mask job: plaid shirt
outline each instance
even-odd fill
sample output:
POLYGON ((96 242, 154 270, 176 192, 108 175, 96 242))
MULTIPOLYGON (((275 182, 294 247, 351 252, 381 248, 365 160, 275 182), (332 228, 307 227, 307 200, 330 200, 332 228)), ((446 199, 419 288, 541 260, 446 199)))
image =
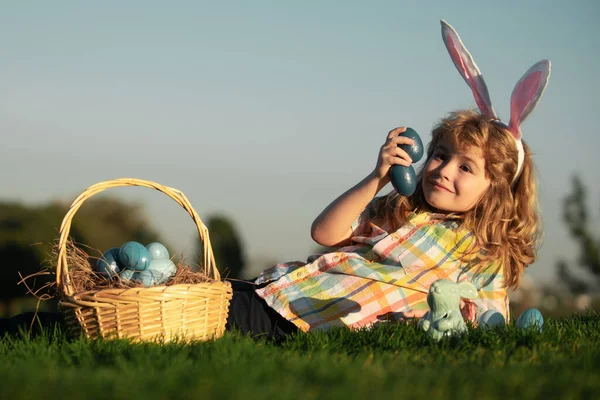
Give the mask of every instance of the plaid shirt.
POLYGON ((493 309, 502 313, 507 321, 509 317, 508 296, 503 284, 502 269, 498 262, 483 261, 481 254, 465 254, 475 241, 472 232, 459 228, 458 221, 446 219, 442 214, 424 213, 412 214, 407 224, 394 232, 389 233, 384 226, 376 226, 364 213, 359 224, 354 225, 352 245, 309 257, 306 263, 296 261, 278 264, 262 273, 255 282, 264 286, 255 291, 271 307, 304 331, 340 326, 355 328, 368 327, 380 321, 404 319, 404 312, 429 309, 426 298, 429 287, 436 280, 444 278, 454 281, 470 281, 478 290, 478 297, 463 303, 462 311, 465 318, 475 321, 486 310, 493 309))

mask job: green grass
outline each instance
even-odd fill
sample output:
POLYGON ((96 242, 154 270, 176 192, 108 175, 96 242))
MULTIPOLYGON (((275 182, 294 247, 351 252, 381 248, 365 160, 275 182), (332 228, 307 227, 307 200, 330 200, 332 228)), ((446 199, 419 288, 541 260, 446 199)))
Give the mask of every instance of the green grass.
POLYGON ((0 342, 0 398, 15 399, 51 398, 120 399, 219 399, 361 399, 398 398, 505 399, 520 398, 561 399, 594 398, 600 393, 600 317, 594 313, 546 321, 543 333, 517 330, 511 326, 501 331, 470 330, 469 335, 434 343, 414 325, 383 325, 368 331, 335 330, 327 333, 297 334, 280 343, 256 340, 230 333, 216 341, 190 344, 131 344, 125 341, 102 341, 68 340, 63 332, 53 330, 33 339, 4 337, 0 342))

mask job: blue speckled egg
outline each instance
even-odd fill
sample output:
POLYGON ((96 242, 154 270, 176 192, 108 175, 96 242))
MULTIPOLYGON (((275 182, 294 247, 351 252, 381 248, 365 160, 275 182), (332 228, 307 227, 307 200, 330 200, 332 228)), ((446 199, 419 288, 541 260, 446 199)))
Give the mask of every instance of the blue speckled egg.
POLYGON ((478 322, 480 327, 484 329, 498 327, 505 327, 505 320, 504 316, 500 313, 494 310, 487 310, 480 316, 478 322))
POLYGON ((529 308, 523 312, 517 320, 515 326, 520 329, 528 329, 534 327, 538 329, 541 333, 544 323, 544 319, 541 313, 538 309, 534 308, 529 308))
POLYGON ((153 286, 157 283, 157 276, 155 272, 149 269, 140 271, 134 273, 131 279, 133 281, 140 282, 145 288, 153 286))
POLYGON ((162 244, 158 242, 149 243, 146 247, 150 254, 152 259, 155 260, 168 260, 170 257, 169 253, 166 247, 162 244))
POLYGON ((395 165, 390 168, 390 179, 393 186, 396 191, 401 195, 405 196, 409 196, 413 194, 416 189, 417 181, 416 174, 412 166, 395 165))
POLYGON ((100 274, 109 278, 114 276, 121 271, 121 267, 119 259, 119 248, 112 248, 103 253, 102 257, 97 260, 95 270, 100 274))
POLYGON ((147 269, 151 262, 151 256, 148 250, 141 244, 135 241, 131 241, 124 244, 119 251, 119 258, 124 268, 140 271, 147 269))
POLYGON ((119 275, 120 279, 124 281, 130 281, 133 276, 135 272, 134 270, 128 269, 123 269, 119 275))
POLYGON ((411 157, 413 163, 417 162, 423 157, 424 151, 424 147, 422 141, 420 137, 415 130, 411 128, 407 128, 405 132, 401 133, 401 136, 405 136, 414 140, 414 143, 412 145, 408 145, 404 144, 399 146, 411 157))
POLYGON ((148 270, 153 271, 157 284, 162 284, 175 275, 177 269, 175 265, 171 260, 167 259, 166 260, 160 259, 156 259, 152 261, 152 262, 148 270))

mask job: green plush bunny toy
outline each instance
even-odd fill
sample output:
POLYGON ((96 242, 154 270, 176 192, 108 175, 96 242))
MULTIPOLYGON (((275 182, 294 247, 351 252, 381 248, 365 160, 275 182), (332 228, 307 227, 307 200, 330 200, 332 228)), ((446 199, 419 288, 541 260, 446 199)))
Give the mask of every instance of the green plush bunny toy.
POLYGON ((445 336, 450 336, 465 332, 467 328, 460 311, 460 298, 473 298, 477 297, 477 291, 474 285, 469 282, 461 282, 457 283, 447 279, 439 279, 431 285, 426 299, 430 309, 422 318, 419 322, 419 326, 426 331, 429 336, 438 341, 445 336))

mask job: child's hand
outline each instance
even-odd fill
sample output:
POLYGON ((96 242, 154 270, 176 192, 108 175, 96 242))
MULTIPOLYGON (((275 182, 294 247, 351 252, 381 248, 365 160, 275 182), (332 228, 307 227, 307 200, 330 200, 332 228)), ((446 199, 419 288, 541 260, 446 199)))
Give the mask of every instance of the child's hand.
POLYGON ((385 179, 389 180, 388 172, 393 165, 411 166, 412 160, 408 154, 398 146, 403 144, 412 145, 415 141, 412 139, 407 137, 401 136, 401 133, 405 132, 407 128, 405 127, 398 127, 388 133, 386 142, 382 146, 380 150, 376 167, 374 171, 375 176, 380 180, 385 179))

